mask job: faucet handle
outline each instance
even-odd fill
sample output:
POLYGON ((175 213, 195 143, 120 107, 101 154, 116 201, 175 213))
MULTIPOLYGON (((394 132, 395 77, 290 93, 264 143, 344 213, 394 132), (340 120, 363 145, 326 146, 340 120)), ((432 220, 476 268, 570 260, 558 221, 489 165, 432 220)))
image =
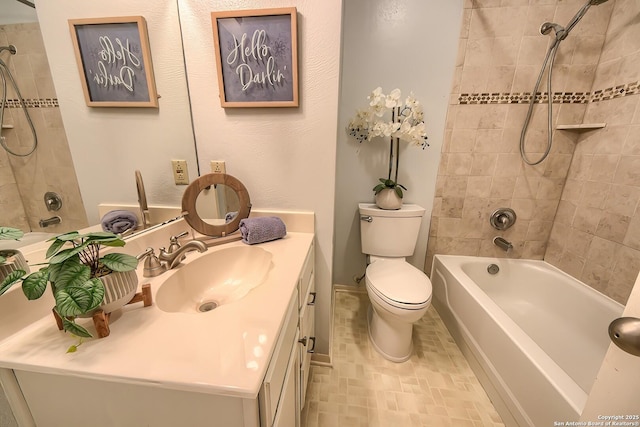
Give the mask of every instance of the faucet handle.
POLYGON ((184 231, 175 236, 171 236, 170 239, 171 240, 177 239, 185 236, 189 234, 189 232, 188 231, 184 231))
POLYGON ((167 252, 169 253, 173 253, 175 251, 180 248, 180 244, 178 240, 181 237, 188 235, 188 231, 183 231, 183 232, 177 235, 173 236, 170 237, 170 244, 167 252))
MULTIPOLYGON (((137 256, 138 260, 145 258, 143 273, 143 277, 154 277, 159 275, 166 271, 166 267, 159 259, 155 254, 153 248, 149 247, 141 254, 137 256)), ((161 253, 165 249, 161 248, 161 253)))

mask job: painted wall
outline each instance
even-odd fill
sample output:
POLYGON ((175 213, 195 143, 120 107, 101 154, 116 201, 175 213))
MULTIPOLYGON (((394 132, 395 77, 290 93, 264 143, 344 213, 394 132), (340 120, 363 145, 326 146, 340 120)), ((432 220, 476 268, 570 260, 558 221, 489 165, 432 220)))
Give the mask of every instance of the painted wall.
POLYGON ((21 3, 15 0, 0 0, 0 10, 2 10, 1 24, 9 24, 31 22, 37 22, 37 17, 35 9, 21 3))
POLYGON ((209 160, 225 160, 227 172, 241 180, 247 188, 254 208, 271 208, 314 211, 316 218, 316 262, 315 277, 318 296, 316 311, 316 353, 328 354, 329 349, 331 293, 331 265, 333 246, 336 131, 337 121, 342 1, 281 0, 269 2, 269 7, 296 7, 298 14, 298 53, 300 104, 299 108, 271 108, 225 109, 220 107, 210 12, 218 10, 253 9, 265 8, 264 2, 253 0, 236 1, 180 0, 180 12, 195 134, 201 171, 210 171, 209 160))
POLYGON ((99 221, 97 203, 137 203, 134 170, 141 170, 147 191, 147 200, 150 205, 179 206, 184 187, 174 185, 170 159, 187 159, 190 179, 197 177, 197 169, 178 18, 177 3, 173 0, 146 2, 113 1, 106 3, 77 0, 63 0, 54 2, 38 1, 37 12, 73 160, 89 222, 93 225, 99 221), (86 106, 67 21, 74 18, 123 16, 141 15, 146 18, 157 90, 160 97, 160 108, 91 108, 86 106))
POLYGON ((387 176, 389 141, 379 139, 360 144, 345 131, 347 125, 358 109, 368 106, 367 96, 380 85, 386 94, 395 88, 401 89, 404 97, 412 92, 423 105, 430 146, 425 149, 401 143, 399 182, 409 188, 404 198, 404 203, 416 203, 426 208, 416 251, 409 261, 421 269, 424 261, 438 165, 443 139, 445 120, 453 73, 462 13, 462 1, 429 1, 347 0, 344 4, 343 42, 337 152, 334 272, 334 284, 354 285, 353 277, 364 274, 365 258, 360 249, 360 227, 357 206, 359 202, 374 202, 372 189, 378 182, 378 178, 387 176))

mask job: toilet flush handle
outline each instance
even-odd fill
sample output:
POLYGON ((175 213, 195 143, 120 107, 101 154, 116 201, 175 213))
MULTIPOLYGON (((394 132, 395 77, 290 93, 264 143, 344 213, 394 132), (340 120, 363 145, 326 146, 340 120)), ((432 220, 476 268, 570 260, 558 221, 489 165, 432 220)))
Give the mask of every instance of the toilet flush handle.
POLYGON ((372 222, 373 218, 370 216, 361 216, 360 219, 361 221, 372 222))

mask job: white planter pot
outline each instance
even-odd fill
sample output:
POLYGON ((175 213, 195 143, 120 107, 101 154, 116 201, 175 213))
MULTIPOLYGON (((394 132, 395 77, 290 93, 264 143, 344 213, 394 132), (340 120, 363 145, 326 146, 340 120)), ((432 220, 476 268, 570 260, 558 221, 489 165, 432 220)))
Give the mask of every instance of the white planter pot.
POLYGON ((16 270, 23 270, 28 274, 30 271, 29 266, 21 252, 19 250, 9 249, 4 250, 0 250, 0 254, 5 257, 6 260, 4 264, 0 265, 0 283, 7 276, 11 273, 16 270))
POLYGON ((394 189, 386 188, 375 195, 375 202, 377 206, 381 209, 390 210, 396 210, 401 208, 403 202, 401 197, 398 196, 394 189))
POLYGON ((103 301, 100 307, 105 313, 110 313, 126 305, 134 296, 138 287, 138 278, 135 270, 124 272, 114 272, 106 276, 99 277, 105 288, 105 293, 103 301))

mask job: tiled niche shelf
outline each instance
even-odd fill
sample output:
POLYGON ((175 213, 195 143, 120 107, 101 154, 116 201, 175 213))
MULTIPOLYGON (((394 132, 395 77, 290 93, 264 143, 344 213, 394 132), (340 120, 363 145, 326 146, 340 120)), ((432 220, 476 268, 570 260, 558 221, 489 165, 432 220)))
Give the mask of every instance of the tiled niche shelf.
POLYGON ((585 123, 587 124, 557 125, 555 129, 562 130, 578 132, 583 132, 593 130, 601 129, 606 127, 606 123, 585 123))

